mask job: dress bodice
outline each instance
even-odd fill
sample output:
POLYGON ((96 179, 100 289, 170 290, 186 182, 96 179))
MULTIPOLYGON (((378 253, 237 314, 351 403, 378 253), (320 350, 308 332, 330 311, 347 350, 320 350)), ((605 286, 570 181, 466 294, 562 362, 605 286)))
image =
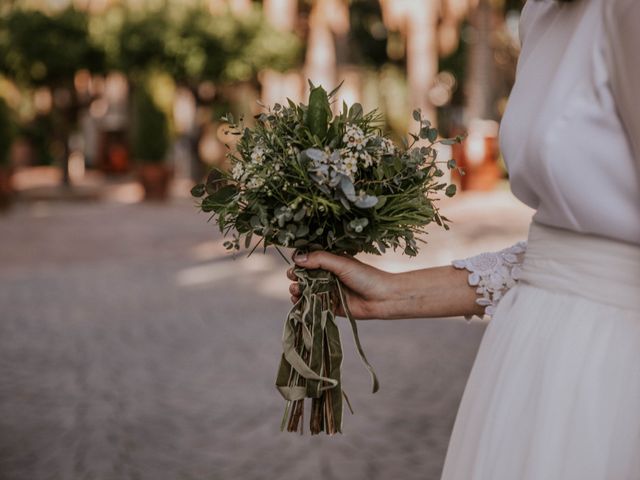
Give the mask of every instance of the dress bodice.
MULTIPOLYGON (((611 56, 611 30, 606 22, 616 22, 606 3, 632 3, 636 0, 581 0, 564 4, 553 0, 528 0, 522 14, 520 28, 522 51, 518 62, 516 79, 500 129, 500 143, 509 173, 512 191, 522 201, 536 210, 534 220, 543 224, 640 244, 640 164, 630 136, 640 132, 630 132, 628 123, 620 112, 620 103, 626 100, 622 89, 616 90, 615 76, 618 63, 611 56)), ((640 64, 640 43, 635 55, 624 61, 640 64)), ((629 102, 638 104, 637 98, 628 98, 629 102)), ((634 16, 640 10, 632 6, 634 16)))

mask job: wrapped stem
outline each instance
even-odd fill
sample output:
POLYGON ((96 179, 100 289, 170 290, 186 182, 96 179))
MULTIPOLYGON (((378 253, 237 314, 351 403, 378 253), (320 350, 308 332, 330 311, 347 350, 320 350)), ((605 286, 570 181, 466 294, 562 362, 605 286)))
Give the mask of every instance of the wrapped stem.
POLYGON ((313 435, 324 431, 330 435, 342 431, 343 396, 351 410, 341 385, 342 348, 339 330, 335 318, 334 308, 337 302, 341 304, 351 326, 358 352, 363 362, 371 374, 373 393, 377 391, 379 387, 377 378, 365 355, 359 340, 356 323, 349 310, 344 292, 339 280, 330 272, 322 270, 308 270, 296 267, 294 271, 301 287, 301 298, 292 308, 286 318, 283 331, 283 352, 276 380, 276 386, 287 402, 281 428, 290 431, 302 431, 303 404, 305 398, 311 398, 310 430, 313 435))

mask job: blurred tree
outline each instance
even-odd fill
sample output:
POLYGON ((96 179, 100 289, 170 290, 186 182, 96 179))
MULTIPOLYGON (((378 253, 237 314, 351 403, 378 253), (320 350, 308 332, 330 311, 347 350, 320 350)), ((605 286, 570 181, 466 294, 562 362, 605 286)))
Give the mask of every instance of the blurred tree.
POLYGON ((138 170, 138 177, 143 187, 146 200, 166 200, 168 193, 168 187, 174 170, 165 163, 170 142, 167 115, 157 104, 145 85, 139 83, 133 93, 133 153, 136 160, 140 162, 138 170))
POLYGON ((7 208, 10 205, 12 193, 12 186, 11 182, 12 166, 10 162, 10 153, 14 135, 14 127, 13 120, 10 109, 6 102, 0 96, 0 210, 7 208))
MULTIPOLYGON (((96 22, 95 33, 106 46, 110 66, 125 73, 130 83, 130 90, 134 97, 136 89, 146 83, 148 78, 159 73, 168 74, 183 93, 180 97, 188 103, 183 91, 188 90, 195 101, 195 109, 190 114, 193 118, 180 122, 190 127, 175 132, 183 156, 178 156, 180 163, 178 170, 182 172, 198 170, 199 143, 203 125, 195 121, 196 116, 201 119, 207 115, 196 114, 203 106, 228 101, 225 97, 231 89, 227 86, 245 82, 251 84, 251 88, 257 89, 258 73, 267 68, 277 71, 285 71, 301 64, 302 43, 294 33, 279 30, 267 22, 259 5, 249 2, 241 8, 234 4, 219 5, 215 8, 203 9, 201 4, 193 3, 186 5, 178 3, 167 4, 163 9, 132 9, 121 6, 112 7, 106 14, 106 21, 96 22)), ((183 121, 185 109, 181 109, 183 121)))
POLYGON ((87 13, 71 8, 48 14, 35 10, 13 8, 0 18, 0 72, 20 85, 28 87, 46 86, 52 89, 56 131, 55 134, 62 146, 61 162, 63 173, 63 183, 69 186, 68 163, 69 150, 68 139, 70 134, 77 122, 78 102, 74 85, 74 75, 78 70, 103 71, 105 58, 103 49, 93 42, 89 34, 87 13))
POLYGON ((400 58, 389 58, 387 46, 389 35, 393 35, 398 33, 388 31, 383 21, 382 10, 379 2, 367 0, 352 0, 350 4, 350 37, 352 41, 351 47, 354 59, 362 63, 371 65, 378 68, 389 62, 399 62, 400 58))
POLYGON ((139 86, 135 91, 133 95, 133 136, 132 140, 134 157, 142 162, 159 164, 164 162, 169 146, 169 138, 168 123, 166 115, 156 104, 149 91, 143 86, 139 86))
POLYGON ((133 83, 144 81, 144 77, 152 70, 167 71, 172 63, 172 59, 166 47, 166 39, 172 26, 165 10, 133 12, 127 9, 120 9, 114 13, 117 19, 111 21, 112 30, 106 32, 112 37, 107 39, 109 67, 124 72, 133 83))
POLYGON ((8 167, 10 163, 10 151, 13 141, 15 130, 15 128, 10 109, 5 100, 0 97, 0 169, 8 167))
POLYGON ((255 80, 259 71, 267 67, 277 70, 285 70, 300 64, 302 48, 299 38, 291 33, 279 31, 269 25, 257 6, 242 14, 237 14, 229 8, 214 14, 195 6, 170 9, 133 11, 117 7, 107 14, 112 17, 110 30, 99 32, 106 45, 111 67, 125 72, 134 82, 152 71, 162 71, 168 73, 180 84, 196 87, 202 80, 217 83, 255 80))

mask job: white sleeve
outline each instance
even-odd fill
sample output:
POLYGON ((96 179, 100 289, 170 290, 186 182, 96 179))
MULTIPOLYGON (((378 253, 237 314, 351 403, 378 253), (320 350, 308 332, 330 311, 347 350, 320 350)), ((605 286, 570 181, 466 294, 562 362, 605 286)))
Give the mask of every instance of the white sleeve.
POLYGON ((605 51, 610 77, 610 85, 621 121, 624 127, 638 167, 640 170, 640 13, 640 1, 634 0, 607 0, 604 4, 604 20, 606 40, 605 51))
MULTIPOLYGON (((465 269, 469 272, 468 279, 469 285, 476 287, 477 298, 476 303, 485 307, 484 313, 489 316, 493 315, 497 304, 507 291, 516 284, 520 273, 520 267, 523 261, 526 248, 526 242, 520 242, 498 252, 486 252, 469 258, 453 261, 452 265, 459 269, 465 269)), ((471 320, 472 316, 466 316, 466 320, 471 320)))

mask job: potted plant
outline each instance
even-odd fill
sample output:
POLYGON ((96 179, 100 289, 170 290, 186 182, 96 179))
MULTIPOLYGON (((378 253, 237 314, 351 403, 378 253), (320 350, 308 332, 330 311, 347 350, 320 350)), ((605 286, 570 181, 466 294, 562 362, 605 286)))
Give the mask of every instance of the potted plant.
POLYGON ((10 160, 10 152, 13 140, 13 126, 9 108, 4 100, 0 97, 0 209, 5 209, 10 206, 13 194, 12 181, 12 177, 13 169, 10 160))
POLYGON ((165 200, 168 194, 168 190, 173 173, 172 169, 166 164, 166 158, 169 142, 168 121, 166 115, 156 104, 149 91, 142 86, 138 86, 133 93, 133 151, 134 157, 139 163, 138 173, 140 182, 144 189, 146 200, 165 200))

